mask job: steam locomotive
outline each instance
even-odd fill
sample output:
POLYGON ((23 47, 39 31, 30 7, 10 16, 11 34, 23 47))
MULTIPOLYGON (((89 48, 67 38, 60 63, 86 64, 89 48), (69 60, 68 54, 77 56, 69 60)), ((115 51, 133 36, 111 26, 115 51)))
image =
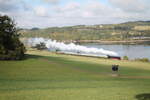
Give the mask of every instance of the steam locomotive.
POLYGON ((121 57, 117 56, 113 56, 107 55, 108 60, 109 59, 112 59, 121 60, 121 57))

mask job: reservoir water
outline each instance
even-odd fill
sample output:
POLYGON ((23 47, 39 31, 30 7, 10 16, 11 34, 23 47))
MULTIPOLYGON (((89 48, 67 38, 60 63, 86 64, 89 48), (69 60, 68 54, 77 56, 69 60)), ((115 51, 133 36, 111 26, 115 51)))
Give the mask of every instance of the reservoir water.
POLYGON ((143 58, 148 58, 150 61, 150 45, 106 45, 93 43, 90 43, 86 44, 80 44, 85 46, 88 47, 103 48, 104 49, 114 51, 118 53, 120 55, 118 56, 124 57, 122 56, 127 56, 130 58, 128 59, 143 58))
MULTIPOLYGON (((95 43, 86 43, 78 45, 72 44, 65 44, 61 42, 61 43, 55 41, 45 42, 46 39, 42 38, 30 38, 30 39, 35 41, 30 42, 32 41, 29 42, 29 39, 28 39, 24 41, 23 41, 25 45, 28 44, 32 45, 33 44, 37 44, 43 42, 48 45, 50 49, 54 48, 55 49, 60 49, 58 50, 62 51, 69 52, 67 51, 71 49, 72 54, 73 53, 76 53, 78 51, 82 52, 87 50, 79 50, 82 49, 88 49, 87 51, 91 50, 90 48, 104 49, 104 50, 100 50, 100 52, 103 51, 103 53, 107 52, 108 55, 108 52, 106 51, 105 50, 108 50, 113 52, 113 51, 117 53, 118 55, 122 57, 124 56, 128 56, 129 59, 144 58, 148 58, 150 61, 150 45, 131 45, 117 44, 107 45, 95 43), (84 46, 86 47, 83 47, 84 46)), ((96 49, 91 49, 94 50, 96 49)), ((86 53, 85 51, 84 53, 86 53)), ((96 55, 98 55, 97 53, 96 55)))

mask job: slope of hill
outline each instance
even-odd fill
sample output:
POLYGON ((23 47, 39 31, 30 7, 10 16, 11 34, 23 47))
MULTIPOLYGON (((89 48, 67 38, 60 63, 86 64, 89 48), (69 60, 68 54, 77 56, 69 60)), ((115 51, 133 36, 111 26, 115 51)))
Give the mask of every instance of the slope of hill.
POLYGON ((144 100, 143 98, 147 98, 145 100, 149 100, 149 96, 150 88, 149 84, 150 82, 150 63, 123 61, 108 60, 104 59, 74 56, 64 55, 51 53, 44 51, 35 51, 31 50, 33 51, 28 51, 28 58, 22 61, 0 61, 0 100, 144 100), (120 64, 119 71, 120 76, 116 77, 112 77, 111 64, 120 64))
POLYGON ((44 37, 53 39, 61 41, 67 41, 65 40, 72 41, 89 40, 124 40, 141 39, 149 39, 150 35, 150 21, 137 21, 133 22, 129 22, 118 24, 113 24, 89 25, 81 25, 65 27, 54 27, 42 29, 35 28, 27 30, 28 29, 25 29, 18 32, 20 32, 22 37, 44 37))

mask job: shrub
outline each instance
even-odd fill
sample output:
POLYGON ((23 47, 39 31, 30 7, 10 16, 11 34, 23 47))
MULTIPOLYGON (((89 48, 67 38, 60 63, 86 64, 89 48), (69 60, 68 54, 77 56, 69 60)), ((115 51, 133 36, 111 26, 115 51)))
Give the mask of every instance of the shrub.
POLYGON ((128 56, 124 56, 123 59, 125 60, 129 60, 128 56))
POLYGON ((32 48, 36 48, 38 50, 44 50, 48 48, 44 45, 46 44, 42 42, 39 44, 35 44, 37 45, 32 48))
POLYGON ((135 60, 135 61, 148 62, 149 62, 149 59, 147 58, 138 58, 136 59, 135 60))
POLYGON ((54 51, 58 52, 61 50, 57 49, 54 51))

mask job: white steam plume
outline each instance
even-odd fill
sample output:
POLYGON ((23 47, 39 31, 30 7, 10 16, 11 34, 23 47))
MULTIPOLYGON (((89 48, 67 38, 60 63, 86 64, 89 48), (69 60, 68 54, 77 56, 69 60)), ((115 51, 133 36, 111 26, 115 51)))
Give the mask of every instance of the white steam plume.
POLYGON ((58 50, 62 52, 67 52, 78 53, 76 52, 83 54, 93 54, 104 55, 108 55, 117 56, 118 54, 116 52, 105 50, 101 48, 101 49, 91 47, 93 48, 91 48, 84 46, 73 44, 75 43, 66 44, 62 42, 58 42, 55 40, 40 38, 30 38, 28 41, 29 45, 34 46, 37 44, 38 44, 42 43, 40 42, 45 43, 46 47, 50 50, 58 50))

